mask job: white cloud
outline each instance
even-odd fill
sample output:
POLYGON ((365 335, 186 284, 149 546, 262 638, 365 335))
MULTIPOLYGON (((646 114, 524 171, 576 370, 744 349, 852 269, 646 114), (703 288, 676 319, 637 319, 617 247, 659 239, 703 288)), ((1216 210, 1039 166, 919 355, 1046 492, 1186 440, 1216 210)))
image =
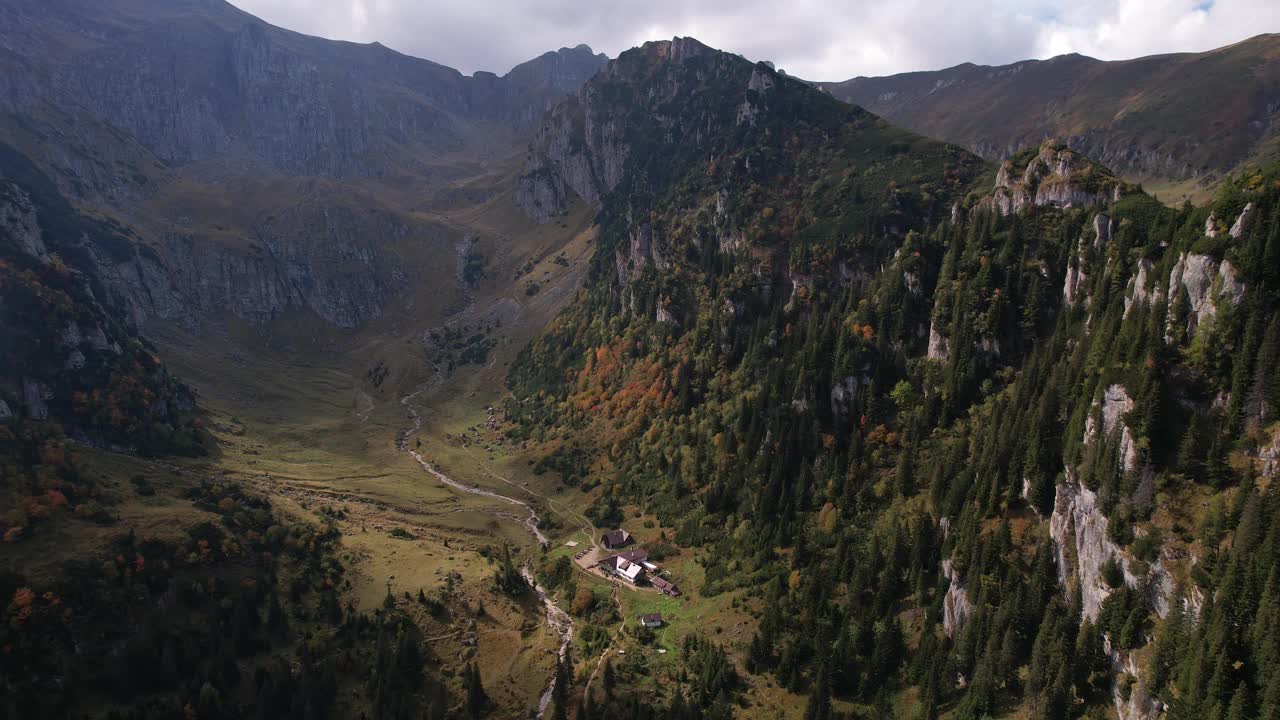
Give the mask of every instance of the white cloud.
POLYGON ((1269 31, 1280 31, 1280 3, 1275 0, 892 0, 829 2, 818 0, 639 0, 233 0, 238 6, 271 22, 305 33, 360 42, 378 41, 403 52, 472 72, 479 69, 501 72, 548 49, 585 42, 610 56, 648 40, 688 35, 755 60, 769 59, 793 74, 812 79, 835 79, 946 67, 963 62, 997 64, 1074 52, 1110 60, 1157 53, 1207 50, 1269 31))

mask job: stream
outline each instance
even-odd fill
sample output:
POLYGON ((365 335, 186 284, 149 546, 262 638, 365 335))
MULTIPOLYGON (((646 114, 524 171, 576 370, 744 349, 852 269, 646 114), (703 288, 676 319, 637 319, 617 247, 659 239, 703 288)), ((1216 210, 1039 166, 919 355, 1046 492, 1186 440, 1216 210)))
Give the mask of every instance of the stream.
MULTIPOLYGON (((410 438, 421 429, 422 419, 411 401, 426 388, 403 397, 400 403, 413 422, 412 427, 398 433, 397 444, 400 450, 409 454, 427 472, 436 478, 443 484, 459 491, 518 506, 528 513, 526 518, 499 513, 494 514, 520 523, 544 548, 548 543, 548 539, 538 526, 539 518, 534 509, 529 503, 485 489, 465 484, 451 478, 429 463, 410 444, 410 438)), ((547 626, 559 634, 561 641, 558 651, 558 661, 565 658, 573 638, 574 624, 570 616, 553 602, 546 590, 536 582, 528 562, 521 566, 521 574, 533 589, 544 607, 547 626)), ((539 720, 543 718, 554 694, 556 683, 555 672, 539 700, 536 716, 539 720)))

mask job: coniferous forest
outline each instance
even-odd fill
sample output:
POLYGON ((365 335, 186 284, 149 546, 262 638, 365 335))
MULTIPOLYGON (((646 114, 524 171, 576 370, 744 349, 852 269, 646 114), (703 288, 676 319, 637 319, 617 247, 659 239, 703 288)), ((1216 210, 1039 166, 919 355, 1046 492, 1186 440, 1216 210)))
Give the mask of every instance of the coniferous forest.
MULTIPOLYGON (((1024 706, 1036 717, 1079 717, 1117 706, 1164 707, 1169 718, 1272 717, 1280 710, 1280 680, 1272 668, 1277 494, 1262 477, 1275 451, 1280 339, 1280 168, 1254 170, 1225 185, 1209 206, 1172 208, 1053 142, 1017 155, 1006 164, 1013 192, 1051 162, 1066 162, 1071 175, 1038 180, 1106 190, 1104 201, 1066 208, 1030 203, 1003 213, 989 176, 950 188, 891 181, 873 192, 844 164, 871 132, 853 111, 838 130, 793 122, 743 131, 638 177, 675 176, 670 194, 637 192, 629 179, 603 201, 601 238, 589 285, 522 356, 510 375, 512 435, 544 446, 550 466, 577 457, 577 474, 614 476, 595 501, 598 519, 625 503, 651 508, 681 546, 706 547, 703 596, 743 589, 758 603, 759 626, 745 654, 745 669, 809 697, 806 718, 840 717, 833 700, 873 708, 914 687, 921 717, 994 718, 1024 706), (652 233, 649 255, 637 253, 635 235, 652 233)), ((942 155, 943 173, 965 177, 942 155)), ((628 127, 644 143, 646 123, 628 127)), ((871 168, 898 168, 891 156, 871 168)), ((714 86, 696 100, 717 100, 714 86)))

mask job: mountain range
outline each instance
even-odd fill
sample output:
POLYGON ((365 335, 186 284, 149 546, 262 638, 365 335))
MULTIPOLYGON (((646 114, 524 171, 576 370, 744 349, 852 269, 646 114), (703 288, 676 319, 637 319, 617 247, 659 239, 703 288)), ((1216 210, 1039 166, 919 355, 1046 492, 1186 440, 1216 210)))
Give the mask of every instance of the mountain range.
POLYGON ((0 170, 0 538, 0 714, 37 717, 716 718, 1275 718, 1280 711, 1280 462, 1280 164, 1275 163, 1278 41, 1270 34, 1207 53, 1103 62, 1077 56, 814 85, 688 37, 646 43, 611 60, 583 45, 544 54, 502 75, 462 73, 382 47, 321 40, 274 27, 220 0, 0 0, 0 170), (602 533, 636 542, 631 581, 610 577, 602 533))
MULTIPOLYGON (((1208 52, 1171 54, 1108 62, 1074 54, 997 66, 981 66, 968 63, 943 70, 859 78, 818 85, 840 99, 857 104, 904 127, 963 146, 991 161, 1003 160, 1019 150, 1053 137, 1136 181, 1146 181, 1158 187, 1192 179, 1202 187, 1220 179, 1239 166, 1275 159, 1278 148, 1277 114, 1280 110, 1280 35, 1266 34, 1208 52)), ((1181 182, 1179 191, 1197 187, 1181 182)))

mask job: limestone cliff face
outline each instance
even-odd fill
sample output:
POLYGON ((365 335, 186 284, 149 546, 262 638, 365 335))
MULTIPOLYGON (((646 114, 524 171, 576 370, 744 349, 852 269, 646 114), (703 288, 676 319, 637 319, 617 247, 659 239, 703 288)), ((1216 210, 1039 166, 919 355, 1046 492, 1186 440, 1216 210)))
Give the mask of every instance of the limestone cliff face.
POLYGON ((1179 334, 1184 333, 1188 340, 1195 336, 1198 328, 1211 323, 1218 314, 1221 303, 1238 304, 1244 294, 1245 286, 1238 280, 1236 271, 1229 261, 1216 259, 1207 255, 1181 253, 1169 276, 1169 314, 1166 338, 1171 341, 1179 334))
POLYGON ((1086 207, 1101 205, 1118 200, 1124 190, 1124 184, 1103 168, 1053 140, 1047 140, 1039 148, 1037 153, 1028 159, 1021 154, 1002 163, 998 172, 994 192, 982 201, 980 207, 1007 215, 1012 214, 1027 206, 1086 207))
POLYGON ((382 47, 322 40, 274 27, 220 0, 140 0, 126 3, 0 2, 0 59, 8 70, 0 80, 0 113, 19 117, 23 133, 0 128, 0 141, 15 151, 0 153, 0 176, 29 177, 8 167, 20 157, 46 175, 64 196, 139 229, 127 248, 85 247, 90 269, 135 326, 151 316, 195 324, 214 311, 260 323, 291 309, 308 309, 334 325, 351 328, 379 316, 386 302, 406 288, 412 274, 440 275, 440 268, 408 267, 400 254, 415 209, 384 187, 402 190, 400 178, 428 190, 457 178, 458 158, 477 160, 518 145, 551 106, 594 74, 608 60, 584 45, 543 54, 502 76, 481 72, 471 76, 382 47), (243 203, 239 188, 243 178, 270 182, 279 204, 229 219, 225 208, 243 203), (354 212, 344 190, 378 197, 378 213, 354 212))
POLYGON ((0 96, 0 109, 29 115, 50 108, 121 130, 168 165, 231 159, 237 167, 256 163, 283 174, 334 177, 380 175, 394 168, 411 171, 419 158, 459 148, 475 122, 494 122, 510 128, 530 128, 546 107, 594 73, 606 59, 584 46, 545 54, 501 77, 485 72, 469 78, 451 68, 397 53, 383 46, 333 42, 276 28, 223 2, 162 3, 149 0, 124 13, 114 2, 82 7, 29 3, 0 25, 0 44, 30 71, 23 82, 12 82, 0 96), (80 42, 66 42, 69 33, 79 33, 80 42))
POLYGON ((1137 445, 1130 429, 1123 421, 1124 415, 1132 411, 1136 405, 1124 387, 1115 383, 1106 389, 1099 403, 1095 403, 1102 421, 1100 428, 1094 413, 1090 414, 1086 421, 1084 439, 1086 445, 1096 442, 1101 436, 1110 436, 1114 433, 1118 433, 1118 442, 1117 451, 1121 468, 1125 472, 1134 472, 1138 467, 1140 457, 1137 445))
POLYGON ((542 223, 568 209, 575 196, 592 205, 598 204, 602 196, 614 188, 621 180, 630 147, 623 137, 624 118, 612 116, 605 104, 597 101, 598 87, 588 83, 573 97, 556 107, 535 135, 531 145, 533 155, 518 182, 516 202, 532 217, 542 223))
POLYGON ((1087 305, 1088 265, 1092 255, 1090 249, 1103 252, 1112 235, 1114 223, 1105 213, 1097 213, 1093 220, 1093 237, 1091 241, 1088 237, 1082 236, 1079 240, 1075 254, 1069 262, 1063 288, 1063 302, 1068 306, 1073 306, 1082 301, 1087 305))
POLYGON ((160 236, 157 248, 137 247, 123 257, 89 247, 95 275, 126 310, 133 326, 141 327, 152 317, 194 326, 210 315, 226 312, 249 322, 264 323, 289 310, 308 310, 335 326, 350 328, 379 317, 386 302, 408 286, 409 274, 389 249, 410 232, 408 226, 393 214, 322 206, 289 208, 257 224, 254 236, 234 246, 195 234, 174 231, 160 236))
POLYGON ((944 617, 944 629, 948 637, 954 639, 974 611, 966 589, 954 568, 952 558, 945 558, 942 563, 943 576, 950 582, 943 603, 944 617))
POLYGON ((1157 720, 1162 717, 1165 705, 1161 700, 1151 695, 1145 673, 1141 672, 1132 653, 1126 653, 1113 646, 1110 638, 1104 636, 1104 649, 1111 657, 1111 668, 1115 678, 1112 684, 1112 701, 1120 720, 1157 720), (1123 689, 1127 683, 1128 693, 1123 689))
POLYGON ((737 63, 691 38, 676 38, 670 41, 646 43, 641 49, 610 62, 572 96, 554 107, 530 144, 530 157, 517 184, 516 203, 531 217, 542 223, 565 211, 576 197, 594 206, 623 180, 638 137, 651 130, 660 130, 668 141, 681 137, 695 143, 728 125, 752 124, 755 116, 767 107, 768 98, 778 80, 775 72, 756 66, 743 78, 737 63), (672 111, 680 107, 677 100, 716 80, 737 85, 737 103, 731 116, 672 111), (617 98, 631 96, 633 103, 617 102, 617 98))
POLYGON ((1154 266, 1151 260, 1144 258, 1139 261, 1137 270, 1133 278, 1129 281, 1124 302, 1124 314, 1126 318, 1135 306, 1147 305, 1163 299, 1162 291, 1158 289, 1154 290, 1150 288, 1154 266))
MULTIPOLYGON (((1050 518, 1050 534, 1055 542, 1060 582, 1066 589, 1078 584, 1081 593, 1083 617, 1096 621, 1103 603, 1113 592, 1102 579, 1102 566, 1114 557, 1123 570, 1125 584, 1137 588, 1141 579, 1130 570, 1134 559, 1107 537, 1108 520, 1098 507, 1096 493, 1073 480, 1058 485, 1053 514, 1050 518)), ((1158 576, 1153 586, 1153 603, 1162 618, 1168 611, 1172 584, 1160 563, 1153 563, 1149 572, 1158 576)))
POLYGON ((0 182, 0 236, 5 237, 7 241, 13 243, 19 251, 42 263, 48 263, 48 254, 37 219, 35 207, 27 193, 11 182, 0 182))

